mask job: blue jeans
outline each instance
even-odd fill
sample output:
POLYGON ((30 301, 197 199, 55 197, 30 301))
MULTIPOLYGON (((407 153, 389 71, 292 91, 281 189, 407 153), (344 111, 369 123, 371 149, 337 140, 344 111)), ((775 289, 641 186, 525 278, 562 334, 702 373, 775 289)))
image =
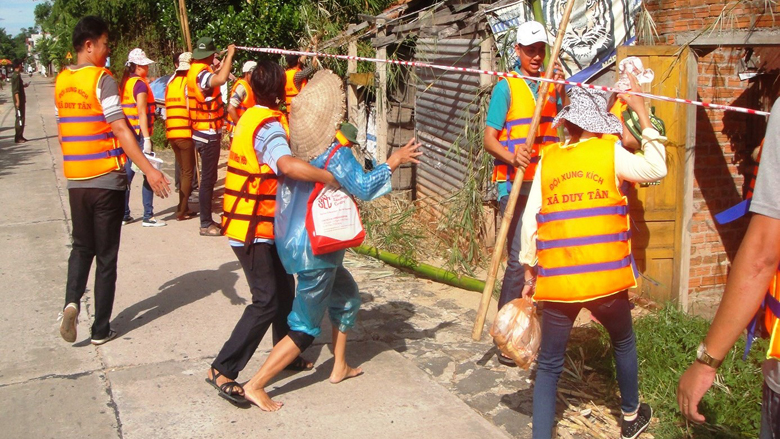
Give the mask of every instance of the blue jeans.
MULTIPOLYGON (((519 298, 522 291, 524 279, 524 267, 519 261, 519 254, 521 246, 521 235, 522 217, 525 206, 527 202, 528 196, 524 195, 520 195, 515 206, 514 214, 508 230, 506 243, 508 256, 507 267, 505 271, 498 303, 498 309, 501 309, 504 305, 512 300, 519 298)), ((509 196, 501 197, 499 204, 501 215, 504 215, 509 196)))
POLYGON ((220 153, 220 142, 218 136, 206 143, 195 140, 195 148, 201 159, 201 178, 199 194, 199 198, 200 220, 202 228, 207 228, 213 223, 212 212, 212 200, 214 188, 217 178, 218 165, 220 153))
POLYGON ((775 392, 764 383, 763 388, 762 408, 761 417, 761 427, 759 439, 780 439, 780 394, 775 392))
POLYGON ((633 329, 627 290, 610 296, 581 303, 568 303, 544 302, 542 322, 541 344, 537 360, 538 366, 533 395, 533 439, 550 439, 554 425, 557 383, 564 366, 566 347, 573 324, 581 308, 585 307, 598 319, 609 333, 615 357, 617 379, 621 395, 621 408, 624 413, 632 413, 639 408, 638 381, 638 366, 635 335, 633 329))
MULTIPOLYGON (((153 203, 154 193, 147 180, 146 176, 144 174, 142 189, 142 202, 144 210, 143 215, 143 220, 148 220, 154 216, 153 209, 153 203)), ((129 204, 130 196, 130 186, 136 173, 132 168, 132 161, 128 158, 125 166, 128 182, 128 188, 125 195, 125 207, 124 216, 126 217, 130 216, 130 208, 129 204)))

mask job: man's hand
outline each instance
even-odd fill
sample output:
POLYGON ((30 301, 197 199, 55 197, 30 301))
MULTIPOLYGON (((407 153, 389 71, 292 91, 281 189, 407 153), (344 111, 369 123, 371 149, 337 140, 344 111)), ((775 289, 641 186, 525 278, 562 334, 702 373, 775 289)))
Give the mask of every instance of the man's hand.
POLYGON ((512 165, 516 168, 526 168, 530 164, 531 158, 531 151, 523 146, 517 148, 515 152, 514 159, 512 165))
POLYGON ((696 360, 683 374, 678 382, 677 397, 678 405, 682 413, 686 418, 695 423, 700 424, 706 420, 705 417, 698 412, 698 405, 703 396, 713 384, 717 370, 696 360))
POLYGON ((236 48, 235 44, 230 44, 229 46, 228 44, 227 51, 228 57, 232 58, 234 55, 236 48))
POLYGON ((159 171, 153 168, 145 173, 147 181, 152 189, 156 195, 162 198, 166 198, 170 192, 170 183, 164 175, 159 171))
POLYGON ((418 150, 422 143, 417 142, 415 138, 411 138, 406 145, 397 150, 388 158, 386 162, 393 172, 399 165, 407 163, 419 163, 418 157, 424 153, 418 150))

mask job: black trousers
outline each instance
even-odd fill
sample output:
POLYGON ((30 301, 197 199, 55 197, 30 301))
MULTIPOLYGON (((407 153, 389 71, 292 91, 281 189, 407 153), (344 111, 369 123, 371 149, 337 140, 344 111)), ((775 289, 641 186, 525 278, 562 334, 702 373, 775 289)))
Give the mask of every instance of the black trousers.
POLYGON ((273 326, 273 341, 274 345, 288 334, 289 330, 287 318, 292 309, 294 294, 294 278, 285 271, 274 245, 266 243, 255 243, 250 246, 248 254, 243 247, 232 247, 243 269, 249 285, 252 296, 252 303, 247 306, 229 338, 212 364, 215 369, 227 377, 235 380, 251 358, 269 327, 273 326))
POLYGON ((15 123, 15 141, 20 141, 23 137, 24 129, 26 121, 25 120, 26 106, 26 102, 20 102, 20 106, 14 110, 16 110, 15 115, 16 116, 15 123))
POLYGON ((124 208, 125 192, 118 190, 86 188, 82 189, 69 189, 69 199, 71 208, 73 245, 68 262, 68 269, 65 300, 65 305, 72 303, 79 305, 85 291, 93 259, 97 260, 94 287, 95 305, 95 318, 91 331, 92 339, 101 339, 108 336, 110 329, 109 323, 113 307, 116 286, 118 253, 124 208))

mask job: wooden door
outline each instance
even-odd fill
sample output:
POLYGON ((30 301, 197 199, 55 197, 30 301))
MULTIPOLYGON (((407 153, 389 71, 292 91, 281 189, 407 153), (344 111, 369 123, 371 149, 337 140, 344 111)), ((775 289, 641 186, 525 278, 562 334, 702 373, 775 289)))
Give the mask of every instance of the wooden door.
MULTIPOLYGON (((655 108, 655 114, 664 121, 668 139, 667 150, 668 175, 658 185, 635 184, 627 191, 632 222, 632 248, 639 270, 643 275, 638 279, 637 294, 662 302, 682 300, 684 304, 687 294, 687 270, 689 254, 683 228, 684 218, 690 212, 684 212, 687 202, 685 197, 687 168, 686 149, 688 128, 688 122, 695 123, 695 113, 686 105, 654 100, 649 103, 655 108)), ((652 94, 684 98, 690 98, 691 91, 695 94, 695 82, 690 81, 690 74, 695 75, 695 63, 691 65, 692 55, 687 49, 678 54, 679 47, 661 46, 635 46, 618 48, 618 63, 629 55, 640 58, 645 68, 651 68, 655 73, 655 78, 647 91, 652 94)))

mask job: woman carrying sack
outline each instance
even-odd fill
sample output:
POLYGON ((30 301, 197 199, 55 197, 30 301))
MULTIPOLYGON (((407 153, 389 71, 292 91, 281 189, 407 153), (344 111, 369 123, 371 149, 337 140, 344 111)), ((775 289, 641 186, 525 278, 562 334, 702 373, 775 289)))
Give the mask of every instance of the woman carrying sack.
MULTIPOLYGON (((275 233, 279 255, 287 272, 298 275, 296 294, 288 321, 291 331, 275 346, 259 371, 244 387, 245 398, 265 411, 277 411, 283 404, 272 400, 263 389, 281 370, 307 348, 320 333, 320 325, 327 309, 333 326, 334 365, 329 381, 335 383, 360 375, 363 370, 348 366, 345 356, 347 336, 346 331, 354 326, 361 301, 357 284, 342 264, 345 249, 315 256, 305 222, 307 209, 314 185, 282 176, 277 193, 277 211, 275 223, 275 233)), ((402 163, 417 162, 419 144, 413 139, 390 156, 385 162, 366 174, 349 149, 356 142, 357 129, 352 124, 342 124, 340 130, 335 130, 343 115, 345 98, 341 78, 329 71, 319 71, 309 82, 306 88, 294 98, 290 120, 291 149, 294 155, 330 172, 347 193, 362 200, 372 200, 391 191, 391 174, 402 163)))
MULTIPOLYGON (((636 438, 649 424, 652 413, 650 406, 639 401, 637 353, 627 289, 635 286, 636 272, 630 246, 630 223, 626 198, 619 189, 622 181, 645 182, 658 180, 666 175, 664 139, 652 126, 642 98, 634 95, 622 95, 630 108, 637 112, 643 132, 642 146, 645 155, 632 155, 613 139, 603 139, 600 135, 622 133, 622 126, 618 118, 607 111, 607 97, 604 91, 571 88, 570 102, 553 121, 556 126, 563 121, 571 138, 567 142, 549 145, 542 152, 523 219, 520 261, 526 266, 524 294, 544 303, 541 328, 541 344, 537 359, 538 367, 533 396, 533 439, 550 438, 554 427, 557 384, 564 365, 566 347, 574 321, 582 308, 588 308, 609 333, 614 351, 622 414, 621 438, 636 438)), ((633 90, 639 87, 632 75, 633 90)))

